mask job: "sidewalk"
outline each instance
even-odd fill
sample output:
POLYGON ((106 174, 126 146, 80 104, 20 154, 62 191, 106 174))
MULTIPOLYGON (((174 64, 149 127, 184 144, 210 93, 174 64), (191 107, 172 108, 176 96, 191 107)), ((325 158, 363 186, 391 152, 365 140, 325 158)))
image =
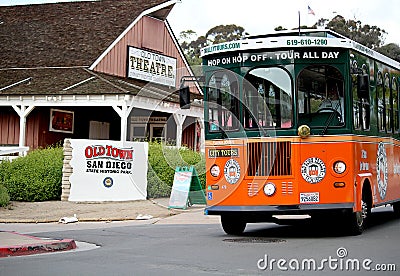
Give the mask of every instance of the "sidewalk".
POLYGON ((83 203, 65 202, 57 201, 29 203, 25 202, 13 202, 9 208, 0 208, 0 243, 0 258, 4 257, 36 254, 70 250, 77 247, 75 241, 70 239, 54 240, 44 239, 29 235, 14 232, 16 222, 19 229, 31 229, 28 231, 21 231, 26 233, 31 232, 33 228, 42 229, 58 229, 67 230, 82 224, 104 223, 105 227, 113 226, 110 222, 119 223, 119 225, 125 222, 132 224, 209 224, 219 223, 219 217, 215 216, 205 216, 203 212, 205 206, 201 205, 195 205, 185 210, 168 208, 169 198, 161 198, 161 199, 125 202, 83 203), (75 214, 78 221, 70 224, 58 223, 63 218, 72 218, 75 214))
POLYGON ((74 240, 69 239, 57 240, 47 240, 31 236, 21 234, 14 232, 6 232, 0 231, 0 258, 4 257, 28 255, 44 253, 64 251, 74 249, 76 248, 76 244, 74 240))
POLYGON ((0 223, 42 223, 57 222, 64 217, 73 217, 75 214, 80 222, 105 221, 113 221, 134 220, 140 215, 150 215, 153 217, 162 218, 181 213, 181 210, 168 210, 169 198, 160 198, 160 199, 117 202, 80 202, 58 201, 30 202, 11 202, 10 206, 6 208, 0 208, 0 223))

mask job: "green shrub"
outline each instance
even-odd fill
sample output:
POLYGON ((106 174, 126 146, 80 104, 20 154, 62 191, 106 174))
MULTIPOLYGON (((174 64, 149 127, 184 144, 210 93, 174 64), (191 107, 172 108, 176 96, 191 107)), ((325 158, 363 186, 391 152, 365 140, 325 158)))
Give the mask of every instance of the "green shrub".
POLYGON ((201 154, 185 148, 177 149, 173 147, 169 147, 159 143, 153 142, 149 142, 149 166, 147 178, 148 182, 148 197, 156 198, 157 197, 168 197, 170 194, 176 167, 190 166, 193 165, 197 172, 201 183, 204 189, 205 183, 205 163, 204 156, 201 154))
MULTIPOLYGON (((4 161, 0 163, 0 186, 3 185, 8 192, 9 200, 22 201, 34 201, 59 200, 61 195, 61 189, 63 158, 63 147, 50 147, 50 148, 34 150, 24 157, 17 158, 12 161, 4 161)), ((181 167, 194 165, 203 187, 205 186, 205 164, 204 155, 185 148, 178 149, 154 142, 149 142, 149 165, 147 177, 148 185, 148 196, 153 198, 160 197, 169 197, 174 177, 175 170, 177 166, 181 167)))
POLYGON ((8 205, 9 203, 10 199, 7 189, 2 185, 0 185, 0 207, 4 207, 8 205))
POLYGON ((44 149, 38 149, 31 152, 26 156, 15 159, 11 162, 7 161, 0 163, 0 184, 4 185, 7 189, 11 200, 22 201, 40 201, 60 199, 61 193, 62 170, 63 162, 63 151, 62 147, 51 147, 44 149))

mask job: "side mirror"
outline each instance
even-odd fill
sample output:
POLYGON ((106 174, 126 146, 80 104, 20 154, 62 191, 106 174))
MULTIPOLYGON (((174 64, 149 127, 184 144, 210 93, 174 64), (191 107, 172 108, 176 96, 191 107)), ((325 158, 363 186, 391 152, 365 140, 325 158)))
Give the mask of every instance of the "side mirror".
POLYGON ((358 74, 357 77, 357 94, 359 98, 369 98, 369 79, 367 74, 358 74))
POLYGON ((190 90, 188 86, 185 86, 179 89, 180 109, 190 109, 190 90))

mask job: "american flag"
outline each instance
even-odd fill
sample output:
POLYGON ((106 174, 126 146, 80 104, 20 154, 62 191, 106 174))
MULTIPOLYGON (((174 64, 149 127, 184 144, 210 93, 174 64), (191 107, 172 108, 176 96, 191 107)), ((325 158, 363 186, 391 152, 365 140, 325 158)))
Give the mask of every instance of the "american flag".
POLYGON ((313 10, 312 10, 310 6, 308 6, 308 14, 311 14, 315 16, 315 14, 313 10))

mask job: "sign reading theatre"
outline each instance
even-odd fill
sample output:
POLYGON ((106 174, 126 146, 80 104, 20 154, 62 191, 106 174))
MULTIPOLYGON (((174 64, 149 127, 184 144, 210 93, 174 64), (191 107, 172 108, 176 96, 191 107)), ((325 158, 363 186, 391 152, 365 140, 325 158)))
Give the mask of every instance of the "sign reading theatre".
POLYGON ((123 144, 119 141, 71 139, 72 154, 71 165, 73 169, 73 173, 70 177, 71 186, 69 200, 72 201, 117 201, 146 199, 147 193, 147 161, 148 147, 147 143, 135 142, 126 142, 123 144))
POLYGON ((127 78, 133 78, 151 82, 174 87, 176 86, 176 67, 177 62, 175 58, 170 57, 151 52, 141 49, 129 46, 128 47, 128 59, 127 78))

